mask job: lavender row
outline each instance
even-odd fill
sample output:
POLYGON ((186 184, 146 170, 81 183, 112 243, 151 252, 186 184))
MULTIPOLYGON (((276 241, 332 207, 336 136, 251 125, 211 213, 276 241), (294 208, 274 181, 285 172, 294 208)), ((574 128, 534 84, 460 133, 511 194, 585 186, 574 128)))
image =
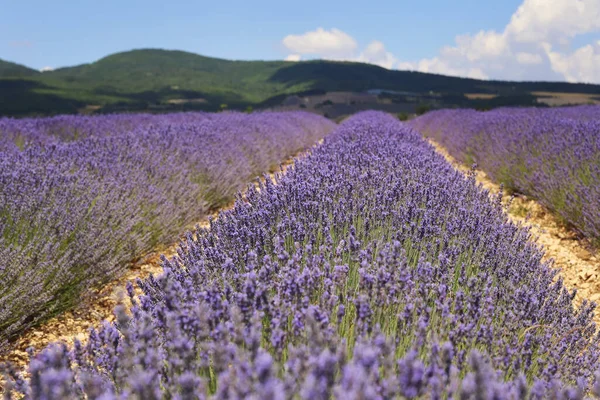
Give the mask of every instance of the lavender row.
POLYGON ((150 114, 118 114, 107 116, 83 116, 65 115, 43 118, 0 118, 0 151, 4 152, 19 151, 32 146, 46 146, 66 142, 70 142, 92 137, 106 137, 126 134, 133 130, 145 129, 150 126, 162 126, 188 124, 200 124, 206 121, 218 120, 222 117, 218 114, 195 112, 187 113, 163 114, 156 115, 150 114))
POLYGON ((126 263, 161 243, 169 242, 210 210, 232 200, 236 192, 255 177, 278 166, 284 159, 318 142, 334 125, 322 117, 306 113, 222 114, 190 114, 153 116, 141 115, 95 117, 61 117, 44 119, 0 120, 0 130, 5 141, 0 157, 0 350, 10 337, 77 302, 84 289, 113 279, 125 269, 126 263))
POLYGON ((134 306, 116 308, 117 321, 92 331, 85 346, 77 342, 72 350, 56 343, 31 359, 28 381, 9 368, 5 371, 10 378, 9 389, 31 398, 146 399, 247 399, 384 399, 399 398, 524 399, 577 399, 600 392, 594 376, 600 353, 592 319, 593 307, 586 303, 577 311, 572 306, 573 295, 566 291, 549 265, 541 262, 542 252, 529 241, 529 232, 508 223, 499 202, 492 202, 472 177, 462 177, 413 130, 385 114, 367 111, 346 121, 318 148, 273 183, 269 180, 238 198, 235 208, 182 242, 176 259, 164 260, 165 274, 138 282, 145 294, 135 299, 132 285, 127 288, 134 306))
POLYGON ((582 106, 577 107, 546 109, 501 109, 483 113, 470 110, 444 110, 426 114, 414 121, 413 126, 432 137, 449 150, 450 154, 464 162, 471 163, 475 162, 494 179, 506 185, 509 189, 527 194, 556 212, 564 221, 569 223, 594 241, 600 244, 600 213, 598 209, 600 202, 600 106, 582 106))

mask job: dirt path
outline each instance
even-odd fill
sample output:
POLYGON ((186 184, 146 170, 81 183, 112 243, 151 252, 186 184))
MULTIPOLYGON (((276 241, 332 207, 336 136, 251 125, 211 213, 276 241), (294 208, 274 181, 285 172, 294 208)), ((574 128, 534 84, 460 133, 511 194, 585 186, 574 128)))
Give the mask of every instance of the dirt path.
MULTIPOLYGON (((507 213, 511 221, 531 227, 532 233, 537 243, 543 247, 546 254, 544 259, 553 259, 555 267, 559 269, 567 287, 571 289, 577 289, 576 303, 578 307, 585 298, 600 304, 600 255, 589 244, 586 240, 564 226, 552 213, 535 201, 523 195, 517 195, 511 200, 511 196, 503 194, 503 204, 510 204, 507 213)), ((476 181, 495 195, 500 192, 500 186, 489 179, 485 172, 477 170, 476 181)), ((429 138, 429 142, 457 169, 465 173, 471 170, 456 160, 440 145, 429 138)), ((596 311, 594 320, 600 327, 600 312, 596 311)))
MULTIPOLYGON (((160 246, 144 256, 127 270, 124 275, 100 288, 92 289, 82 302, 73 310, 62 313, 39 326, 26 331, 11 345, 12 349, 6 354, 0 357, 0 363, 9 361, 22 371, 28 364, 29 360, 27 349, 31 347, 38 351, 44 348, 52 342, 62 342, 71 346, 76 338, 85 343, 89 329, 93 327, 99 327, 103 320, 114 321, 113 309, 120 303, 128 304, 129 300, 125 293, 126 284, 132 281, 138 295, 142 294, 135 283, 138 278, 142 279, 162 273, 161 255, 170 258, 177 254, 180 240, 168 246, 160 246)), ((308 155, 310 150, 291 157, 279 165, 283 174, 295 161, 308 155)), ((233 207, 232 203, 218 211, 201 219, 195 226, 208 227, 210 218, 217 218, 218 214, 233 207)), ((269 173, 270 179, 274 180, 277 173, 269 173)), ((321 144, 323 140, 319 140, 315 147, 321 144)), ((2 390, 0 383, 0 394, 2 390)))

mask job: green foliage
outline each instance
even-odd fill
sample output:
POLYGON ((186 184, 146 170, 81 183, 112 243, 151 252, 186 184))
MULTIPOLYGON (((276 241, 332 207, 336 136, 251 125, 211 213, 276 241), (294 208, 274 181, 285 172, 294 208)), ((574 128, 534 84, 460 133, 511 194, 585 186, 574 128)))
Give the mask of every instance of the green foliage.
POLYGON ((76 113, 79 108, 85 105, 85 103, 73 98, 69 98, 46 91, 46 86, 40 83, 30 79, 0 79, 0 116, 5 115, 21 116, 30 115, 69 114, 76 113))
POLYGON ((431 106, 427 104, 421 104, 417 106, 415 111, 418 116, 422 115, 430 111, 431 110, 431 106))
MULTIPOLYGON (((102 106, 100 112, 192 110, 218 111, 221 104, 227 104, 229 109, 246 110, 248 106, 255 108, 277 106, 290 94, 305 95, 322 94, 334 91, 363 92, 374 88, 398 93, 387 95, 393 98, 423 97, 434 93, 446 107, 454 104, 464 107, 494 107, 508 105, 535 105, 535 97, 528 92, 541 91, 600 93, 600 86, 596 85, 555 82, 521 82, 484 81, 416 72, 389 70, 370 64, 316 60, 291 63, 280 61, 232 61, 207 57, 187 52, 152 49, 143 49, 114 54, 92 63, 42 73, 24 66, 0 60, 0 80, 18 80, 30 82, 36 89, 24 85, 12 88, 10 100, 3 90, 0 114, 9 115, 72 113, 87 105, 102 106), (462 93, 493 93, 499 95, 496 99, 476 101, 466 99, 462 93)), ((323 105, 331 104, 326 100, 323 105)))
POLYGON ((40 72, 22 65, 6 61, 0 60, 0 78, 10 77, 11 78, 16 78, 29 77, 41 74, 40 72))
POLYGON ((401 121, 407 121, 409 119, 409 115, 406 113, 402 112, 398 114, 398 119, 401 121))

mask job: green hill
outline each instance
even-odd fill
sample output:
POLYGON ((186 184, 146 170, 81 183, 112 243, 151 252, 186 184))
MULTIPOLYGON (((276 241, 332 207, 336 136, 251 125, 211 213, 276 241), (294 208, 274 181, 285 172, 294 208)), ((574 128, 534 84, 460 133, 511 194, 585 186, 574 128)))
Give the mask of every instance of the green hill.
POLYGON ((91 88, 94 92, 110 95, 148 99, 183 96, 189 98, 196 96, 244 102, 259 102, 272 95, 279 94, 283 85, 267 82, 272 75, 287 63, 282 62, 242 61, 232 61, 206 57, 182 51, 154 50, 136 50, 108 56, 91 64, 59 69, 43 75, 46 82, 61 83, 83 88, 91 88), (151 96, 151 91, 157 96, 151 96))
POLYGON ((40 72, 22 65, 6 61, 0 59, 0 78, 12 78, 29 77, 41 74, 40 72))
POLYGON ((218 110, 224 103, 229 108, 243 109, 249 106, 256 107, 277 105, 290 94, 320 94, 333 91, 362 92, 374 89, 388 91, 382 95, 390 97, 392 102, 403 102, 407 94, 414 101, 420 102, 432 95, 446 99, 446 105, 470 106, 464 93, 485 93, 509 98, 495 102, 530 103, 536 99, 528 93, 534 91, 580 93, 600 96, 600 86, 554 82, 517 82, 485 81, 406 71, 393 71, 369 64, 325 61, 286 62, 282 61, 233 61, 207 57, 187 52, 150 49, 143 49, 114 54, 92 63, 41 73, 20 65, 0 60, 0 114, 9 115, 47 114, 96 110, 105 111, 142 110, 157 111, 187 109, 218 110))
POLYGON ((271 82, 285 83, 286 85, 299 84, 303 82, 311 82, 311 89, 321 89, 329 91, 362 91, 374 88, 408 92, 430 92, 482 93, 501 94, 537 91, 543 91, 600 94, 600 85, 582 84, 575 84, 563 82, 526 82, 492 81, 455 77, 410 71, 390 70, 371 64, 344 62, 335 62, 318 60, 294 63, 281 68, 270 78, 271 82))

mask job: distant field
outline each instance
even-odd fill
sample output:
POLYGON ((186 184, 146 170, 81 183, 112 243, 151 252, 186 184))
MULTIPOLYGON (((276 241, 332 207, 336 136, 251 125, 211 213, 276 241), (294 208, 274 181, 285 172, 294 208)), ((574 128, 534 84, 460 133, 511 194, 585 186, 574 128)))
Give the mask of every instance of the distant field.
POLYGON ((551 92, 532 92, 532 94, 538 97, 537 102, 551 106, 579 105, 577 104, 600 104, 600 95, 595 94, 577 93, 551 92))
POLYGON ((272 110, 281 111, 288 111, 302 109, 322 114, 330 118, 336 119, 353 114, 360 111, 369 110, 378 110, 393 113, 414 113, 418 104, 418 101, 411 101, 395 102, 390 98, 368 93, 340 92, 329 92, 329 93, 314 95, 291 95, 287 97, 278 105, 271 107, 272 110))
POLYGON ((492 99, 498 96, 496 94, 478 93, 466 93, 465 96, 466 97, 469 99, 492 99))
POLYGON ((189 103, 196 104, 203 104, 207 103, 207 100, 202 98, 193 98, 189 99, 173 99, 167 100, 167 103, 172 104, 185 104, 189 103))
MULTIPOLYGON (((600 94, 580 93, 561 92, 541 91, 532 91, 531 95, 535 96, 537 103, 554 107, 557 106, 595 104, 600 104, 600 94)), ((465 93, 465 97, 470 100, 489 100, 497 98, 498 94, 482 93, 465 93)))

